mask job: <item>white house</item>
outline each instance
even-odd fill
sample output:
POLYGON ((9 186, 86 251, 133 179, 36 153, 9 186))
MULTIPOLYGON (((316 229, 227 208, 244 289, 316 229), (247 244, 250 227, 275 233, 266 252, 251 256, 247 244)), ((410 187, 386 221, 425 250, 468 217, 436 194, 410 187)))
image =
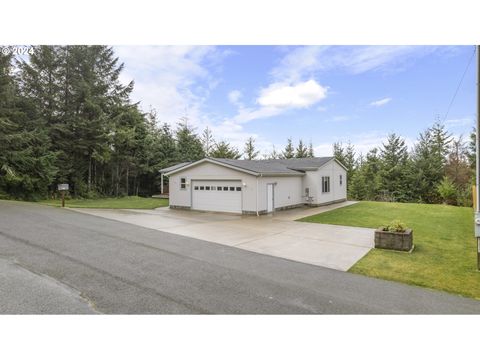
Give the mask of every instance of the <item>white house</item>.
POLYGON ((189 209, 244 214, 263 214, 304 205, 317 206, 329 204, 346 200, 346 167, 332 157, 262 160, 236 160, 230 159, 208 158, 193 162, 180 164, 161 170, 162 176, 169 176, 169 202, 171 208, 189 209))

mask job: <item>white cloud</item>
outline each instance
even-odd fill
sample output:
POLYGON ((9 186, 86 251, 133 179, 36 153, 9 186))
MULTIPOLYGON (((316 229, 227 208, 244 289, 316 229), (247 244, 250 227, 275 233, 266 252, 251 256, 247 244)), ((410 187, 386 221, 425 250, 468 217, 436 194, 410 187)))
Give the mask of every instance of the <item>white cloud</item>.
MULTIPOLYGON (((332 138, 331 142, 314 145, 314 151, 317 156, 333 156, 333 142, 340 142, 346 146, 349 142, 353 145, 357 156, 361 154, 364 156, 371 150, 376 147, 381 147, 382 143, 386 143, 388 137, 387 133, 374 131, 349 135, 332 138)), ((415 142, 415 140, 408 137, 403 137, 409 150, 413 149, 415 142)))
POLYGON ((229 92, 228 97, 229 101, 233 104, 239 106, 242 104, 239 102, 242 97, 242 95, 241 91, 237 90, 233 90, 229 92))
POLYGON ((340 115, 336 115, 338 116, 334 116, 323 121, 326 122, 342 122, 348 120, 349 118, 348 116, 340 115))
POLYGON ((274 83, 261 90, 260 95, 257 101, 262 107, 285 108, 306 108, 318 102, 326 97, 327 88, 320 85, 314 80, 309 80, 307 81, 298 83, 294 85, 290 85, 283 83, 274 83))
POLYGON ((211 90, 218 84, 219 79, 208 70, 208 65, 217 64, 229 54, 212 46, 118 46, 115 50, 121 61, 125 63, 125 69, 121 76, 121 81, 127 83, 135 78, 135 85, 132 97, 135 101, 139 101, 143 110, 148 110, 150 106, 154 107, 157 111, 160 122, 166 122, 172 125, 176 124, 181 116, 187 115, 194 126, 203 126, 207 118, 203 113, 202 107, 211 90))
POLYGON ((451 119, 445 121, 445 126, 449 129, 459 127, 463 127, 472 126, 474 125, 474 121, 472 117, 463 117, 465 118, 451 119))
POLYGON ((398 71, 403 70, 411 59, 422 57, 439 49, 443 51, 449 51, 443 47, 439 48, 434 46, 305 46, 295 48, 286 54, 280 61, 278 65, 271 71, 271 75, 278 81, 299 81, 303 79, 319 72, 337 69, 354 74, 358 74, 370 71, 398 71))
POLYGON ((374 101, 370 103, 370 106, 376 107, 380 107, 385 105, 389 103, 392 99, 393 98, 388 97, 374 101))

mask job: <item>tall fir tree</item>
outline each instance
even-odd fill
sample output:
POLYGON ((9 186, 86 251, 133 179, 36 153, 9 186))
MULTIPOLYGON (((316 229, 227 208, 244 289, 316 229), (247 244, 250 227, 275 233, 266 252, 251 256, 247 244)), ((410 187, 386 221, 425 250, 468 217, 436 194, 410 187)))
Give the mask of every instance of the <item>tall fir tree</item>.
POLYGON ((205 156, 209 157, 212 149, 214 146, 215 142, 211 129, 207 126, 204 130, 201 137, 201 140, 205 156))
POLYGON ((295 156, 295 150, 293 146, 292 140, 293 139, 289 138, 287 140, 287 145, 286 145, 284 150, 282 153, 282 157, 286 159, 294 158, 295 156))
POLYGON ((432 203, 439 202, 440 198, 437 189, 445 174, 445 168, 451 137, 446 131, 443 125, 438 122, 420 134, 417 142, 414 148, 412 158, 415 171, 411 172, 413 187, 413 199, 421 202, 432 203))
POLYGON ((302 139, 300 139, 297 147, 295 151, 295 157, 298 158, 304 158, 308 157, 308 149, 304 144, 302 139))
MULTIPOLYGON (((205 152, 201 140, 195 132, 195 131, 188 123, 188 117, 182 117, 179 122, 177 128, 175 136, 176 138, 176 142, 178 161, 181 162, 194 161, 199 160, 205 157, 205 152)), ((211 153, 210 156, 214 156, 211 153)))
POLYGON ((308 149, 308 152, 307 157, 311 158, 315 157, 313 146, 312 142, 310 141, 308 149))
POLYGON ((393 200, 402 202, 410 200, 411 196, 411 188, 409 185, 409 175, 411 170, 409 166, 409 160, 408 149, 403 138, 396 134, 393 133, 388 136, 386 143, 383 143, 380 151, 381 167, 379 172, 381 180, 381 192, 383 192, 384 197, 393 200))
POLYGON ((231 146, 228 142, 224 141, 216 142, 211 152, 211 157, 218 158, 234 159, 238 159, 242 156, 241 155, 238 150, 233 146, 231 146))
POLYGON ((11 197, 29 199, 39 196, 46 196, 50 185, 55 175, 57 170, 54 164, 57 155, 49 149, 50 141, 41 117, 36 111, 34 104, 21 96, 12 73, 12 56, 0 54, 0 193, 4 192, 11 197))
POLYGON ((253 160, 257 158, 259 154, 259 151, 256 150, 255 145, 255 140, 253 137, 249 137, 247 140, 247 142, 245 144, 244 151, 244 155, 245 159, 249 160, 253 160))

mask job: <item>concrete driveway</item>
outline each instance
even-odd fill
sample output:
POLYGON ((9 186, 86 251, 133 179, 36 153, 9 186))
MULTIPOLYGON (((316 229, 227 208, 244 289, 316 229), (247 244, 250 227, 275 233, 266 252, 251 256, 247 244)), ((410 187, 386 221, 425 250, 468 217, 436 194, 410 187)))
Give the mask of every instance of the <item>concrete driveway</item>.
POLYGON ((274 215, 254 216, 243 216, 215 213, 178 210, 172 210, 168 208, 160 208, 153 210, 74 209, 76 211, 166 232, 181 235, 251 251, 315 265, 346 271, 365 255, 374 245, 374 229, 332 225, 297 222, 293 220, 318 213, 353 204, 355 202, 347 202, 318 208, 302 208, 278 212, 274 215))

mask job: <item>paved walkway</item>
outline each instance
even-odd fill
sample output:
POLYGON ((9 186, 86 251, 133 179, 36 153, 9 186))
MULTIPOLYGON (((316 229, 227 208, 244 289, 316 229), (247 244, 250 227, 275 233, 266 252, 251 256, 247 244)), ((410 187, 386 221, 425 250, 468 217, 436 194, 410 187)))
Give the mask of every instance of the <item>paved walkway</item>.
POLYGON ((160 208, 153 210, 73 209, 76 211, 175 234, 182 235, 260 253, 339 270, 346 271, 365 255, 373 247, 374 229, 332 225, 297 222, 292 220, 341 207, 351 205, 355 202, 346 202, 317 208, 301 208, 278 212, 273 215, 266 215, 258 217, 178 210, 172 210, 168 208, 160 208))

